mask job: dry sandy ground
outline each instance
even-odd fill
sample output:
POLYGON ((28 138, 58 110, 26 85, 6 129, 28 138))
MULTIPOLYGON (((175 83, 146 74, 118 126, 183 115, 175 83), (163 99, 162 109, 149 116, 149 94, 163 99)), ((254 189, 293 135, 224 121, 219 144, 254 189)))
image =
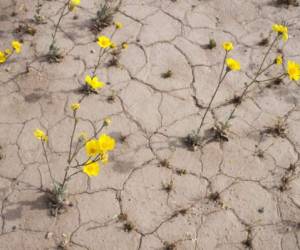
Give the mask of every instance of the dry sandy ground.
MULTIPOLYGON (((180 140, 197 127, 217 83, 216 76, 220 70, 223 53, 220 43, 230 39, 236 44, 232 55, 241 62, 242 71, 229 75, 217 96, 205 125, 206 129, 226 118, 234 106, 227 101, 242 91, 245 82, 260 60, 267 47, 257 45, 262 39, 270 36, 272 24, 286 20, 290 25, 290 39, 284 46, 284 56, 300 61, 300 7, 275 6, 270 0, 122 0, 114 19, 124 23, 124 28, 116 33, 112 39, 118 43, 127 41, 130 47, 121 54, 119 67, 102 67, 96 72, 108 85, 97 95, 89 95, 82 103, 79 111, 80 125, 76 135, 81 131, 93 132, 92 122, 101 123, 106 116, 112 116, 112 125, 105 131, 119 140, 110 163, 102 169, 100 175, 89 180, 83 174, 70 181, 69 192, 73 206, 56 218, 50 215, 44 192, 51 184, 41 146, 33 136, 34 128, 43 128, 49 135, 49 158, 56 178, 62 180, 72 126, 69 105, 80 98, 76 90, 95 63, 98 49, 93 33, 88 29, 88 21, 95 16, 100 0, 82 0, 81 8, 77 10, 77 20, 72 13, 64 19, 58 34, 58 43, 65 56, 60 64, 50 64, 40 59, 47 52, 54 23, 63 4, 63 0, 41 0, 41 15, 45 16, 47 24, 31 24, 38 0, 0 0, 0 47, 6 49, 13 37, 23 38, 23 53, 0 67, 0 143, 1 147, 0 174, 0 250, 56 249, 62 241, 68 242, 68 249, 107 249, 111 250, 156 249, 222 249, 291 250, 300 248, 300 191, 299 172, 300 132, 299 88, 293 83, 285 81, 277 85, 255 85, 240 106, 231 124, 228 142, 211 142, 198 151, 189 151, 180 140), (283 119, 286 127, 282 135, 262 133, 268 127, 274 127, 278 118, 283 119), (13 32, 22 22, 29 23, 37 30, 34 36, 13 32), (217 47, 211 50, 204 48, 210 38, 216 39, 217 47), (170 69, 172 77, 164 79, 160 75, 170 69)), ((102 34, 111 34, 113 27, 108 27, 102 34)))

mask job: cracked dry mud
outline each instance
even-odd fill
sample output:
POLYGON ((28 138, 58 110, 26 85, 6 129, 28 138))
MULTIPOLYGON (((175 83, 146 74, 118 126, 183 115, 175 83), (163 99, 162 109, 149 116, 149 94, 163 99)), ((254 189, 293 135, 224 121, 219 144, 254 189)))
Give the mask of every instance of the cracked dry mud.
MULTIPOLYGON (((75 91, 95 63, 97 47, 95 37, 86 24, 95 14, 101 0, 83 0, 77 12, 65 18, 58 33, 57 41, 65 56, 60 64, 50 64, 39 59, 47 52, 53 27, 64 0, 40 0, 43 4, 41 14, 45 16, 47 23, 34 26, 36 35, 22 34, 24 52, 0 67, 0 246, 0 250, 37 249, 56 249, 63 240, 69 240, 68 249, 129 249, 224 249, 291 250, 300 248, 300 187, 299 169, 300 135, 299 130, 300 120, 299 87, 287 81, 277 86, 254 86, 238 109, 230 130, 229 141, 224 143, 212 142, 194 153, 183 146, 180 139, 196 129, 217 83, 215 75, 220 71, 222 56, 221 41, 230 40, 235 44, 234 56, 242 63, 242 72, 233 74, 224 83, 213 104, 213 109, 205 123, 207 129, 216 121, 225 119, 233 107, 228 101, 236 94, 241 93, 248 73, 258 61, 266 47, 256 45, 269 35, 271 25, 286 19, 290 25, 291 39, 285 44, 284 55, 295 60, 300 60, 300 8, 295 6, 277 6, 268 0, 121 0, 119 10, 113 17, 125 25, 112 39, 119 43, 127 40, 130 47, 120 55, 121 67, 101 67, 96 73, 109 84, 96 95, 90 95, 84 100, 78 113, 80 120, 79 131, 93 132, 92 122, 98 124, 107 116, 111 116, 113 121, 107 132, 119 141, 110 163, 102 169, 99 176, 89 180, 83 175, 72 180, 68 188, 73 206, 56 218, 49 215, 44 190, 51 185, 49 175, 39 142, 32 137, 34 128, 43 128, 49 135, 50 160, 56 178, 62 178, 72 125, 69 106, 81 97, 75 91), (268 127, 273 127, 279 117, 284 119, 287 126, 286 134, 279 136, 260 133, 268 127), (217 43, 217 48, 210 50, 204 48, 212 37, 217 43), (168 79, 160 76, 169 70, 173 73, 168 79), (114 102, 107 101, 111 94, 115 96, 114 102)), ((8 46, 19 24, 28 22, 33 17, 37 0, 0 0, 0 28, 1 48, 8 46)), ((112 29, 108 26, 102 34, 110 34, 112 29)))

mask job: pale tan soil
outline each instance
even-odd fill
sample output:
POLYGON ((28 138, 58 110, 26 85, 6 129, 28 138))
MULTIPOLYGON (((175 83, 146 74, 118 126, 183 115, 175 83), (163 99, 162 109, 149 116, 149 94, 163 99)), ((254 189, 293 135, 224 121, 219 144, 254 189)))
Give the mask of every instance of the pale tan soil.
MULTIPOLYGON (((113 250, 154 249, 204 249, 245 249, 249 247, 258 250, 292 250, 300 248, 300 188, 299 169, 300 135, 299 130, 300 120, 299 87, 288 81, 268 89, 263 85, 253 87, 232 121, 228 143, 212 142, 196 152, 189 151, 179 140, 198 127, 202 116, 217 83, 216 77, 219 73, 223 54, 221 43, 230 39, 236 44, 232 55, 241 62, 242 72, 230 74, 213 103, 213 115, 210 112, 204 128, 210 128, 216 121, 225 119, 234 106, 227 101, 242 91, 245 81, 249 80, 245 74, 253 72, 266 48, 257 44, 263 38, 269 37, 272 24, 286 20, 290 25, 290 40, 284 45, 284 55, 300 63, 300 7, 275 6, 268 0, 121 0, 120 8, 113 18, 124 23, 124 28, 116 33, 113 40, 119 43, 127 41, 130 47, 122 53, 120 61, 122 67, 101 68, 97 71, 100 78, 109 83, 98 95, 92 95, 84 100, 79 111, 80 125, 78 131, 93 132, 92 121, 99 125, 106 116, 111 116, 113 121, 107 132, 119 141, 110 163, 102 169, 100 175, 88 181, 86 176, 78 175, 69 185, 70 198, 74 205, 57 218, 50 216, 43 190, 52 187, 40 144, 33 136, 34 129, 43 128, 49 135, 49 155, 55 178, 62 179, 68 149, 72 123, 69 105, 81 97, 75 91, 96 62, 98 47, 86 23, 94 16, 101 0, 82 0, 81 8, 77 10, 78 19, 73 19, 74 13, 64 19, 58 34, 58 43, 66 56, 60 64, 49 64, 40 58, 47 52, 53 27, 64 0, 39 0, 43 5, 40 13, 46 17, 47 24, 31 24, 37 31, 34 36, 23 35, 23 52, 0 67, 0 183, 0 250, 56 249, 65 236, 70 240, 69 249, 113 250), (278 117, 284 118, 287 125, 286 136, 260 135, 264 129, 274 125, 278 117), (289 176, 291 163, 297 165, 283 192, 279 190, 284 176, 289 176), (210 50, 204 48, 211 37, 217 42, 217 48, 210 50), (160 75, 168 70, 173 72, 171 78, 163 79, 160 75), (127 223, 117 218, 121 212, 127 215, 127 223), (172 182, 173 186, 168 194, 163 187, 172 182), (214 201, 210 198, 212 193, 218 193, 220 198, 214 201), (115 102, 108 102, 107 97, 115 94, 115 102), (256 155, 259 149, 264 151, 263 158, 256 155), (134 228, 128 232, 124 230, 126 225, 134 228), (127 136, 122 144, 119 135, 127 136), (169 165, 159 164, 167 158, 169 165)), ((22 22, 28 22, 33 17, 37 0, 0 0, 0 49, 6 48, 15 35, 13 31, 22 22)), ((112 26, 102 32, 111 35, 112 26)))

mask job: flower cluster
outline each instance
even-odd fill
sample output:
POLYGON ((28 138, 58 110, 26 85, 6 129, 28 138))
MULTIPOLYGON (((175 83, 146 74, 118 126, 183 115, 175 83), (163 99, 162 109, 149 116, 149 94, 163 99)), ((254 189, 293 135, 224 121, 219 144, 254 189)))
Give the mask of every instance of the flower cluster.
MULTIPOLYGON (((287 63, 286 67, 286 71, 285 75, 287 75, 291 81, 296 81, 300 80, 300 65, 297 63, 291 60, 288 60, 287 63)), ((283 41, 287 41, 289 37, 288 31, 288 27, 284 25, 280 24, 274 24, 271 29, 277 33, 277 37, 281 37, 283 41)), ((275 60, 275 63, 278 65, 282 65, 283 63, 283 59, 282 55, 278 55, 275 60)))
MULTIPOLYGON (((127 49, 129 45, 125 42, 124 42, 119 46, 116 45, 109 37, 102 35, 98 37, 97 42, 97 43, 101 49, 100 51, 98 64, 96 66, 93 74, 91 75, 86 75, 85 79, 85 83, 88 88, 95 91, 95 90, 103 88, 105 85, 105 83, 99 80, 97 76, 95 75, 96 69, 99 65, 101 57, 106 53, 110 51, 111 51, 112 56, 115 52, 116 55, 122 49, 127 49)), ((123 26, 123 24, 119 22, 115 22, 114 25, 115 25, 115 29, 121 29, 123 26)))
POLYGON ((288 27, 285 26, 280 24, 274 24, 272 27, 273 31, 277 32, 277 35, 281 37, 282 37, 283 41, 287 41, 289 37, 288 32, 288 27))
MULTIPOLYGON (((239 62, 232 58, 226 58, 226 60, 225 60, 227 68, 227 71, 239 71, 241 69, 240 64, 239 62)), ((226 52, 226 57, 227 57, 228 52, 234 49, 233 43, 229 41, 225 42, 224 42, 222 46, 223 48, 226 52)))
MULTIPOLYGON (((85 139, 85 149, 88 160, 84 163, 83 167, 82 172, 86 173, 89 176, 98 176, 100 169, 99 160, 103 164, 107 164, 109 159, 109 155, 108 153, 114 149, 116 144, 115 139, 106 134, 102 134, 98 139, 92 139, 88 140, 86 133, 80 133, 85 139), (93 156, 95 158, 92 160, 93 156)), ((39 140, 43 142, 48 142, 48 137, 45 132, 37 128, 34 132, 34 136, 39 140)), ((70 108, 74 111, 80 108, 80 103, 73 103, 70 108)), ((108 126, 112 121, 107 117, 104 121, 104 126, 108 126)))
POLYGON ((17 54, 19 54, 20 53, 22 49, 22 45, 19 41, 15 40, 14 39, 11 43, 11 45, 12 49, 8 48, 3 51, 0 51, 0 64, 5 63, 10 56, 15 52, 17 54))
POLYGON ((115 140, 111 137, 105 134, 103 134, 97 139, 92 139, 88 141, 87 141, 85 145, 86 153, 89 158, 94 157, 94 160, 88 160, 84 166, 83 171, 85 173, 89 176, 97 176, 100 170, 100 165, 99 167, 98 160, 100 160, 105 165, 108 161, 109 157, 108 152, 113 150, 115 147, 115 140))

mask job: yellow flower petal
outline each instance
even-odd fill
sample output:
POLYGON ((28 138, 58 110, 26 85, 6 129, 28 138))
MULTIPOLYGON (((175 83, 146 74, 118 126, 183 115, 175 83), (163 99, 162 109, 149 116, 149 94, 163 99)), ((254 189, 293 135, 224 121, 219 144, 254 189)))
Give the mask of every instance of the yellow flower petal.
POLYGON ((34 132, 34 136, 38 139, 44 141, 48 142, 46 141, 48 141, 48 137, 42 130, 38 129, 37 128, 34 132))
POLYGON ((98 43, 97 41, 98 45, 102 48, 105 48, 110 47, 111 43, 110 39, 108 37, 104 36, 100 36, 99 38, 98 36, 98 43))
POLYGON ((104 125, 105 126, 109 126, 112 122, 110 118, 108 117, 106 118, 105 118, 103 123, 104 125))
POLYGON ((5 49, 4 53, 9 56, 10 55, 12 54, 12 50, 10 49, 5 49))
POLYGON ((289 60, 287 64, 287 73, 290 79, 290 80, 297 81, 300 79, 300 65, 293 61, 291 61, 289 60))
POLYGON ((233 50, 234 46, 233 46, 232 42, 224 42, 222 46, 224 47, 222 48, 226 51, 230 51, 233 50))
POLYGON ((115 27, 116 29, 120 29, 123 28, 123 24, 120 22, 114 22, 115 27))
POLYGON ((277 65, 282 65, 283 61, 283 59, 282 55, 279 55, 277 56, 275 61, 277 65))
POLYGON ((287 41, 289 36, 288 35, 288 27, 283 25, 278 24, 274 24, 272 27, 273 31, 277 32, 278 36, 282 36, 283 41, 287 41))
POLYGON ((18 41, 17 40, 13 40, 11 43, 12 48, 14 49, 16 53, 20 53, 22 48, 22 44, 18 41))
POLYGON ((84 165, 83 170, 83 172, 87 174, 89 177, 94 176, 98 176, 100 170, 100 166, 99 166, 98 162, 93 162, 90 160, 84 165))
POLYGON ((74 103, 72 104, 71 105, 71 109, 74 111, 78 110, 80 107, 80 103, 74 103))
POLYGON ((107 164, 109 160, 109 156, 107 152, 103 152, 105 153, 102 153, 100 158, 102 163, 105 164, 107 164))
POLYGON ((240 63, 232 58, 227 58, 226 61, 227 69, 234 71, 239 71, 240 69, 240 63))
POLYGON ((81 1, 79 0, 70 0, 69 3, 69 10, 72 11, 76 8, 75 7, 79 6, 81 1))
POLYGON ((85 82, 88 84, 90 84, 92 81, 92 79, 88 74, 85 78, 85 82))
POLYGON ((86 84, 90 86, 92 89, 96 89, 101 88, 105 86, 105 85, 106 84, 101 81, 99 81, 97 76, 96 76, 92 78, 90 76, 86 76, 85 80, 86 84))
POLYGON ((96 139, 92 139, 87 142, 86 143, 85 147, 87 156, 91 157, 94 156, 98 155, 101 152, 100 149, 98 141, 96 139))
POLYGON ((113 138, 105 134, 103 134, 99 137, 98 141, 100 150, 103 152, 105 152, 113 150, 115 147, 116 142, 115 141, 113 138))
POLYGON ((0 53, 0 64, 4 63, 4 61, 5 63, 7 59, 5 53, 4 54, 1 50, 0 53))

